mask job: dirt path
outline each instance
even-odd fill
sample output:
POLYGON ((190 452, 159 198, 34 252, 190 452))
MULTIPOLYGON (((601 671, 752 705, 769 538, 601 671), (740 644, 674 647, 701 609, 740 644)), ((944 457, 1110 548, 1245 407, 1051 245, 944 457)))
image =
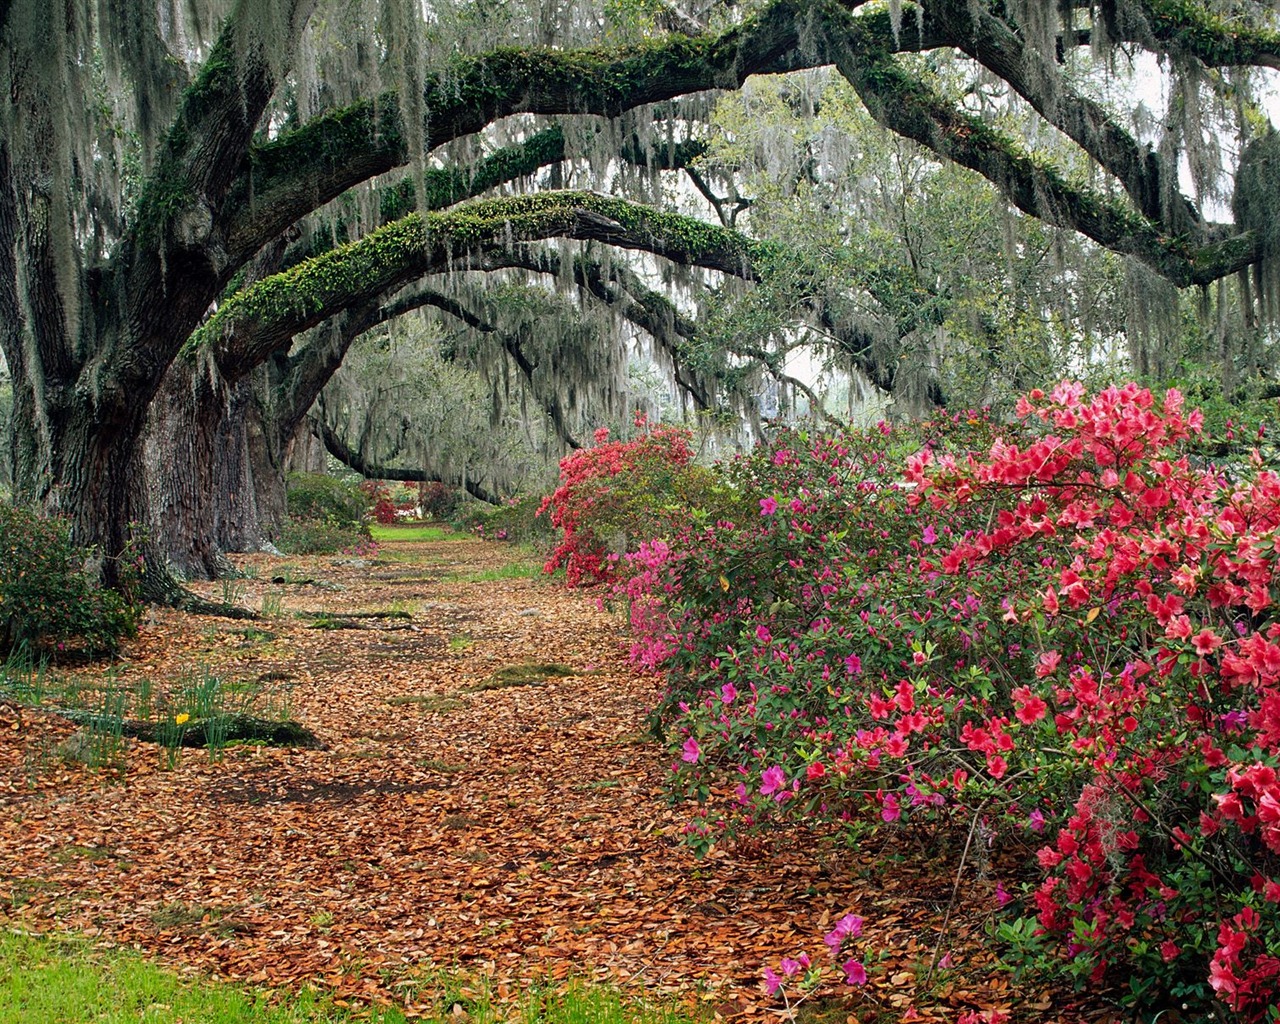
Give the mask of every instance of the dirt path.
POLYGON ((644 713, 657 697, 657 683, 626 670, 617 619, 544 581, 519 575, 509 547, 462 539, 424 544, 387 544, 373 563, 256 557, 240 598, 251 607, 282 601, 284 615, 254 624, 163 613, 145 627, 120 670, 121 682, 151 679, 158 689, 199 668, 263 690, 324 740, 324 751, 232 747, 219 764, 188 750, 174 770, 162 770, 157 746, 134 742, 122 782, 55 758, 52 746, 72 727, 31 712, 0 738, 0 914, 27 928, 77 930, 159 953, 169 961, 235 979, 293 985, 315 980, 350 998, 386 997, 413 1006, 412 980, 435 964, 475 970, 512 993, 536 978, 597 977, 705 1002, 725 1016, 762 1013, 761 970, 785 954, 822 952, 822 927, 850 910, 866 917, 872 956, 886 955, 871 984, 837 1019, 896 1020, 913 1004, 925 1018, 952 1019, 960 1008, 1018 1005, 1023 1020, 1054 1020, 1041 994, 1014 995, 977 946, 995 883, 967 885, 946 945, 957 967, 924 977, 951 887, 945 859, 884 866, 894 847, 835 855, 798 843, 721 852, 699 863, 679 843, 687 809, 667 807, 661 787, 671 758, 643 733, 644 713), (527 661, 561 663, 577 674, 526 685, 486 688, 498 669, 527 661), (364 629, 317 629, 294 612, 407 611, 412 618, 358 619, 364 629))

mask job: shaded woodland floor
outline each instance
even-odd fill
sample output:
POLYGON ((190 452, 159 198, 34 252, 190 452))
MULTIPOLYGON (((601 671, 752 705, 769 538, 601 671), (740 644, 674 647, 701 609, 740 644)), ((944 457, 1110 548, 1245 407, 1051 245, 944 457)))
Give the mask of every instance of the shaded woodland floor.
MULTIPOLYGON (((627 669, 619 618, 539 577, 509 546, 460 538, 426 543, 385 543, 375 559, 251 557, 242 563, 258 575, 225 594, 223 584, 203 585, 207 597, 231 596, 279 614, 255 623, 156 611, 116 669, 119 683, 163 685, 198 667, 241 685, 272 688, 278 706, 315 731, 326 750, 231 746, 215 764, 203 750, 187 750, 170 770, 156 744, 130 742, 121 772, 83 767, 57 757, 57 744, 76 727, 52 715, 0 706, 0 926, 78 932, 143 949, 180 968, 271 986, 321 985, 345 1000, 389 1000, 413 1010, 423 975, 442 966, 489 977, 500 996, 519 993, 531 980, 600 979, 673 997, 725 1018, 764 1019, 775 1005, 760 987, 762 969, 803 950, 818 959, 826 927, 848 911, 865 917, 870 985, 835 1002, 812 1001, 836 1021, 954 1020, 963 1009, 1002 1009, 1025 1021, 1106 1019, 1039 988, 1014 988, 983 943, 997 880, 966 872, 941 939, 964 835, 890 834, 852 851, 795 835, 715 850, 700 862, 680 842, 689 809, 669 806, 662 787, 672 759, 644 730, 661 684, 627 669), (338 620, 299 617, 298 613, 394 612, 397 617, 338 620), (565 665, 574 675, 500 671, 531 662, 565 665)), ((91 684, 105 669, 66 669, 91 684)))

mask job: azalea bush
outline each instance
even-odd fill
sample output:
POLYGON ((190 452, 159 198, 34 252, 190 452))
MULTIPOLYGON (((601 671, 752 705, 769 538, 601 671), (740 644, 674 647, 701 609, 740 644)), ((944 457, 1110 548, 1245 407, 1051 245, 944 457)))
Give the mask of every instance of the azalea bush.
POLYGON ((595 431, 593 446, 574 451, 560 463, 560 486, 539 506, 538 515, 549 514, 552 526, 559 531, 559 541, 545 565, 547 573, 563 568, 570 587, 608 582, 615 577, 617 557, 638 541, 664 536, 689 517, 705 518, 715 500, 713 475, 706 469, 692 464, 694 454, 688 429, 648 425, 643 418, 637 418, 638 435, 631 440, 612 440, 604 429, 595 431))
MULTIPOLYGON (((448 522, 455 516, 462 502, 462 497, 458 489, 439 482, 432 481, 417 485, 416 501, 425 518, 440 522, 448 522)), ((412 500, 409 507, 413 507, 412 500)))
MULTIPOLYGON (((1160 399, 1135 385, 1087 396, 1077 385, 1023 398, 1012 426, 970 412, 906 429, 820 437, 788 432, 719 470, 720 485, 740 496, 712 521, 686 520, 617 560, 614 591, 632 602, 636 663, 668 671, 672 689, 661 714, 678 753, 675 783, 704 805, 689 834, 700 846, 781 819, 841 823, 852 837, 886 822, 979 830, 990 844, 1037 849, 1025 917, 1004 919, 997 932, 1025 962, 1086 984, 1123 983, 1127 1001, 1146 1010, 1177 1002, 1234 1013, 1241 1021, 1278 1020, 1271 993, 1280 985, 1280 630, 1273 604, 1280 477, 1256 458, 1222 466, 1198 458, 1202 420, 1173 390, 1160 399)), ((593 529, 588 503, 572 524, 579 536, 593 529)), ((861 960, 846 971, 857 982, 861 960)))
POLYGON ((461 505, 451 524, 455 529, 473 533, 487 540, 509 541, 530 547, 543 554, 549 553, 556 543, 556 536, 547 516, 539 513, 544 504, 544 495, 523 494, 509 498, 504 504, 494 506, 479 502, 470 502, 461 505))

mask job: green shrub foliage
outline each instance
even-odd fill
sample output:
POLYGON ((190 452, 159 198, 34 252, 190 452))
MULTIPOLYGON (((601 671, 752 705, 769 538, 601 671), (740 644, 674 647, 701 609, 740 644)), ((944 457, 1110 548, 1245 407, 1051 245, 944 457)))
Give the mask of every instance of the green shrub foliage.
POLYGON ((296 473, 290 475, 287 493, 287 509, 291 517, 321 521, 340 527, 360 529, 367 521, 371 507, 370 497, 362 491, 358 483, 345 481, 323 474, 308 474, 296 473))
POLYGON ((291 474, 287 494, 288 514, 277 538, 277 546, 287 554, 327 554, 359 548, 370 539, 368 523, 374 499, 356 482, 345 481, 322 474, 291 474))
POLYGON ((0 654, 20 645, 61 650, 72 648, 96 655, 114 653, 121 639, 134 633, 135 611, 121 594, 98 587, 84 570, 89 553, 72 545, 67 523, 6 504, 0 504, 0 654))

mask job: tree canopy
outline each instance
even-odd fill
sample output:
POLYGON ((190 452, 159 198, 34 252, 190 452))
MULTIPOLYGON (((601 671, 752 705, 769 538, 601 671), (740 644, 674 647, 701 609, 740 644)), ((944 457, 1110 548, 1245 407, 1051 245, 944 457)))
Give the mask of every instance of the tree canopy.
MULTIPOLYGON (((301 423, 357 338, 410 312, 430 308, 497 346, 482 368, 506 367, 566 445, 616 390, 617 346, 642 343, 697 407, 716 407, 754 373, 805 384, 787 370, 788 350, 804 338, 880 392, 919 404, 949 398, 944 356, 1018 383, 1046 371, 1036 331, 1088 347, 1099 302, 1120 310, 1100 343, 1128 345, 1138 370, 1169 371, 1136 340, 1159 313, 1183 334, 1179 289, 1201 290, 1226 379, 1263 366, 1276 303, 1280 142, 1256 96, 1259 79, 1280 68, 1275 9, 1262 2, 963 0, 773 0, 745 5, 418 3, 413 0, 74 0, 55 9, 41 0, 11 0, 0 11, 0 69, 12 100, 0 113, 0 347, 13 379, 12 485, 20 500, 67 512, 78 539, 118 556, 176 464, 143 440, 189 434, 163 423, 165 412, 193 400, 210 420, 190 460, 217 460, 247 380, 276 440, 301 423), (489 300, 538 280, 604 312, 599 326, 539 339, 503 323, 489 300), (1168 93, 1155 125, 1127 83, 1158 70, 1168 93)), ((218 519, 193 493, 192 524, 218 519)))

